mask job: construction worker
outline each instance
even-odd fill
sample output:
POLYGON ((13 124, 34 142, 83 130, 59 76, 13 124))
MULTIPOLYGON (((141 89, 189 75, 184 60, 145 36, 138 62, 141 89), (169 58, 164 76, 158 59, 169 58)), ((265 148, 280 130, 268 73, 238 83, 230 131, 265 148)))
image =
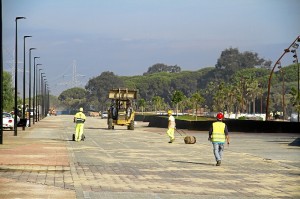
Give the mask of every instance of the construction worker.
POLYGON ((127 99, 126 106, 126 119, 129 120, 133 111, 131 104, 132 103, 128 100, 127 99))
POLYGON ((172 112, 170 109, 168 112, 168 126, 167 135, 169 136, 170 140, 168 143, 173 143, 175 139, 174 135, 174 131, 176 127, 175 119, 172 114, 172 112))
POLYGON ((29 127, 30 114, 29 110, 27 111, 26 112, 26 127, 29 127))
POLYGON ((76 123, 75 140, 76 141, 78 142, 81 141, 82 135, 83 133, 84 123, 86 119, 86 117, 84 113, 83 112, 83 108, 81 108, 80 107, 79 112, 76 113, 74 117, 74 123, 76 123))
POLYGON ((216 117, 217 119, 217 121, 212 124, 212 126, 209 131, 209 136, 208 140, 212 142, 213 146, 213 150, 216 161, 216 166, 220 166, 224 149, 224 144, 226 140, 228 145, 229 145, 230 141, 228 131, 226 124, 222 122, 222 121, 224 117, 223 113, 219 112, 216 117))

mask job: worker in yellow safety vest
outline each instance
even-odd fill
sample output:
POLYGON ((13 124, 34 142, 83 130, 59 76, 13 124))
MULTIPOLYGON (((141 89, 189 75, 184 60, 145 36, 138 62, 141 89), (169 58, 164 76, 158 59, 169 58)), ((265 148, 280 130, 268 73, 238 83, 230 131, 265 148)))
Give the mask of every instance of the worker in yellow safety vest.
POLYGON ((83 112, 83 108, 81 108, 80 107, 79 112, 76 113, 74 117, 74 123, 76 123, 75 137, 75 141, 77 141, 77 142, 81 141, 82 135, 83 135, 84 123, 86 119, 86 117, 84 113, 83 112))
POLYGON ((170 139, 169 143, 173 143, 175 139, 174 135, 174 131, 176 127, 175 119, 172 114, 172 112, 170 109, 168 112, 168 126, 167 135, 168 135, 170 139))
POLYGON ((216 166, 220 166, 224 149, 224 144, 226 140, 228 145, 229 145, 230 141, 227 125, 222 121, 224 117, 223 113, 219 112, 216 117, 217 119, 217 121, 212 124, 212 126, 209 131, 209 136, 208 140, 212 142, 213 146, 213 150, 216 162, 216 166))

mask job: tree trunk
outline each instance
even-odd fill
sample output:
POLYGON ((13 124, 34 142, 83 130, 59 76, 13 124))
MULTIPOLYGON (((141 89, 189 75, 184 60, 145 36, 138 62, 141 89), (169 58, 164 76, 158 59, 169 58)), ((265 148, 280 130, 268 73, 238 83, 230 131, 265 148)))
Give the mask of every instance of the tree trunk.
POLYGON ((255 114, 255 101, 256 99, 254 97, 253 102, 253 114, 255 114))
POLYGON ((197 103, 196 105, 196 122, 197 120, 197 103))

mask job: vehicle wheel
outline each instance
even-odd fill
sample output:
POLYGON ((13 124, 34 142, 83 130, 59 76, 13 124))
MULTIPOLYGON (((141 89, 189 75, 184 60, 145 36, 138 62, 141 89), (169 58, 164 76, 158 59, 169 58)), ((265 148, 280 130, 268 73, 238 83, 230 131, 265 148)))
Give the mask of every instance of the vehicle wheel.
POLYGON ((133 119, 130 123, 129 127, 128 125, 129 129, 130 130, 134 130, 134 121, 133 119))
POLYGON ((109 118, 108 121, 108 129, 113 129, 113 127, 112 122, 113 122, 112 118, 109 118))

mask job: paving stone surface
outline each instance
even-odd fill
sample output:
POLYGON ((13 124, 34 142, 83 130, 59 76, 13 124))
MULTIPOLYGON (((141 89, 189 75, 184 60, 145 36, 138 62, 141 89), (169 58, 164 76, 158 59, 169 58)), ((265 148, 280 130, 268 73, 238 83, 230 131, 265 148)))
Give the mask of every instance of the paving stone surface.
POLYGON ((216 167, 211 145, 207 140, 207 132, 191 131, 183 130, 187 134, 195 136, 197 140, 196 144, 185 144, 183 140, 185 135, 176 134, 175 143, 169 144, 165 129, 147 127, 147 123, 137 122, 135 130, 128 130, 123 126, 116 126, 114 130, 108 130, 106 120, 95 117, 87 117, 84 133, 87 140, 79 142, 72 141, 72 135, 74 131, 73 116, 63 116, 49 116, 24 131, 18 128, 18 136, 14 136, 12 131, 4 131, 3 143, 0 147, 0 198, 82 198, 125 199, 129 198, 152 199, 184 199, 201 198, 205 199, 222 198, 300 198, 300 157, 299 134, 230 132, 231 144, 225 147, 224 158, 220 167, 216 167))

